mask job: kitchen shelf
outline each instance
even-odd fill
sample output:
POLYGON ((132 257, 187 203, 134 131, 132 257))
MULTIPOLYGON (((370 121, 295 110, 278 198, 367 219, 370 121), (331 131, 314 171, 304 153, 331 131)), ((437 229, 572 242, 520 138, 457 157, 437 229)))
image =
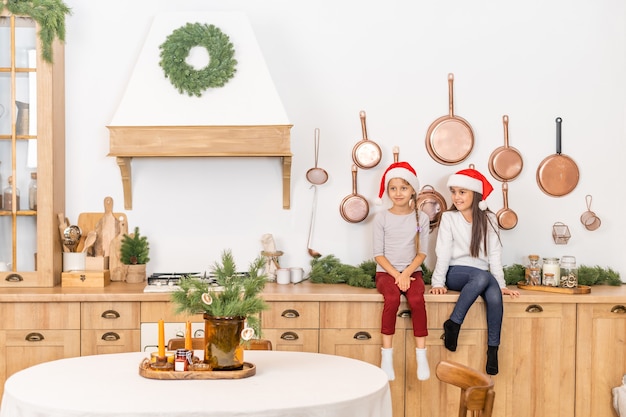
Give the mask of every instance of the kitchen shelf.
POLYGON ((131 166, 132 158, 141 157, 276 157, 281 159, 282 169, 283 209, 290 209, 290 190, 292 154, 290 148, 290 130, 293 125, 259 125, 257 126, 108 126, 110 139, 110 151, 108 155, 116 157, 117 163, 120 168, 124 195, 124 206, 126 210, 132 210, 132 171, 131 166))

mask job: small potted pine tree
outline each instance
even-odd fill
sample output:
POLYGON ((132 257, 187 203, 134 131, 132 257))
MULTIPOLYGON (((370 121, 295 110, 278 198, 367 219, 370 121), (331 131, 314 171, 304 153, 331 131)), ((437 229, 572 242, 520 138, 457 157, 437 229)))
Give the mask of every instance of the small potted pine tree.
POLYGON ((124 269, 125 281, 129 283, 136 283, 145 281, 146 277, 146 265, 149 260, 149 243, 146 236, 141 235, 138 227, 135 226, 134 233, 124 235, 121 242, 120 249, 120 261, 125 265, 124 269))

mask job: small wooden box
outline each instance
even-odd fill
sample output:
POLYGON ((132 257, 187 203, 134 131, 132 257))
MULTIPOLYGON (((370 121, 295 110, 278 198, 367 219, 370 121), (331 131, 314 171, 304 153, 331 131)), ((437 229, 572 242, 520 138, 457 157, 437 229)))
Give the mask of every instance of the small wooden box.
POLYGON ((85 271, 102 271, 109 270, 109 256, 87 256, 85 259, 85 271))
POLYGON ((85 288, 104 287, 110 284, 110 270, 99 271, 87 270, 85 271, 80 271, 62 272, 62 287, 81 287, 85 288))

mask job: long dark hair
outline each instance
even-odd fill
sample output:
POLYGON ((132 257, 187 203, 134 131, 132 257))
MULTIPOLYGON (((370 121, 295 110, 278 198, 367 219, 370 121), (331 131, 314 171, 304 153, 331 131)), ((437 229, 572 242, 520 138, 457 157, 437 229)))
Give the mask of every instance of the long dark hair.
MULTIPOLYGON (((471 208, 472 212, 472 228, 470 246, 470 255, 473 257, 479 257, 481 242, 483 246, 484 253, 487 254, 487 227, 490 226, 495 230, 499 238, 498 229, 495 228, 489 219, 487 213, 489 212, 493 213, 488 208, 484 211, 479 208, 479 204, 482 199, 482 194, 475 191, 473 191, 474 194, 471 208)), ((450 211, 458 211, 454 204, 450 207, 450 211)))

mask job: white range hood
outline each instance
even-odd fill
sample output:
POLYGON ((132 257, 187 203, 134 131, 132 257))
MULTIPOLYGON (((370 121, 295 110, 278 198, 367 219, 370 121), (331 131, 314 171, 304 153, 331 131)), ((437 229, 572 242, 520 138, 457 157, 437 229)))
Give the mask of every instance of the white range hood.
MULTIPOLYGON (((276 90, 247 17, 241 12, 182 12, 163 14, 156 16, 119 105, 108 128, 110 132, 110 156, 115 156, 120 167, 124 187, 125 209, 132 209, 131 174, 131 161, 133 157, 238 156, 263 156, 280 157, 283 168, 283 208, 289 208, 291 158, 290 141, 290 124, 279 96, 276 90), (229 37, 235 49, 236 73, 223 87, 207 89, 200 98, 181 93, 172 85, 160 66, 160 46, 172 32, 188 23, 204 23, 214 25, 229 37)), ((202 62, 202 56, 190 54, 191 63, 202 62)))

